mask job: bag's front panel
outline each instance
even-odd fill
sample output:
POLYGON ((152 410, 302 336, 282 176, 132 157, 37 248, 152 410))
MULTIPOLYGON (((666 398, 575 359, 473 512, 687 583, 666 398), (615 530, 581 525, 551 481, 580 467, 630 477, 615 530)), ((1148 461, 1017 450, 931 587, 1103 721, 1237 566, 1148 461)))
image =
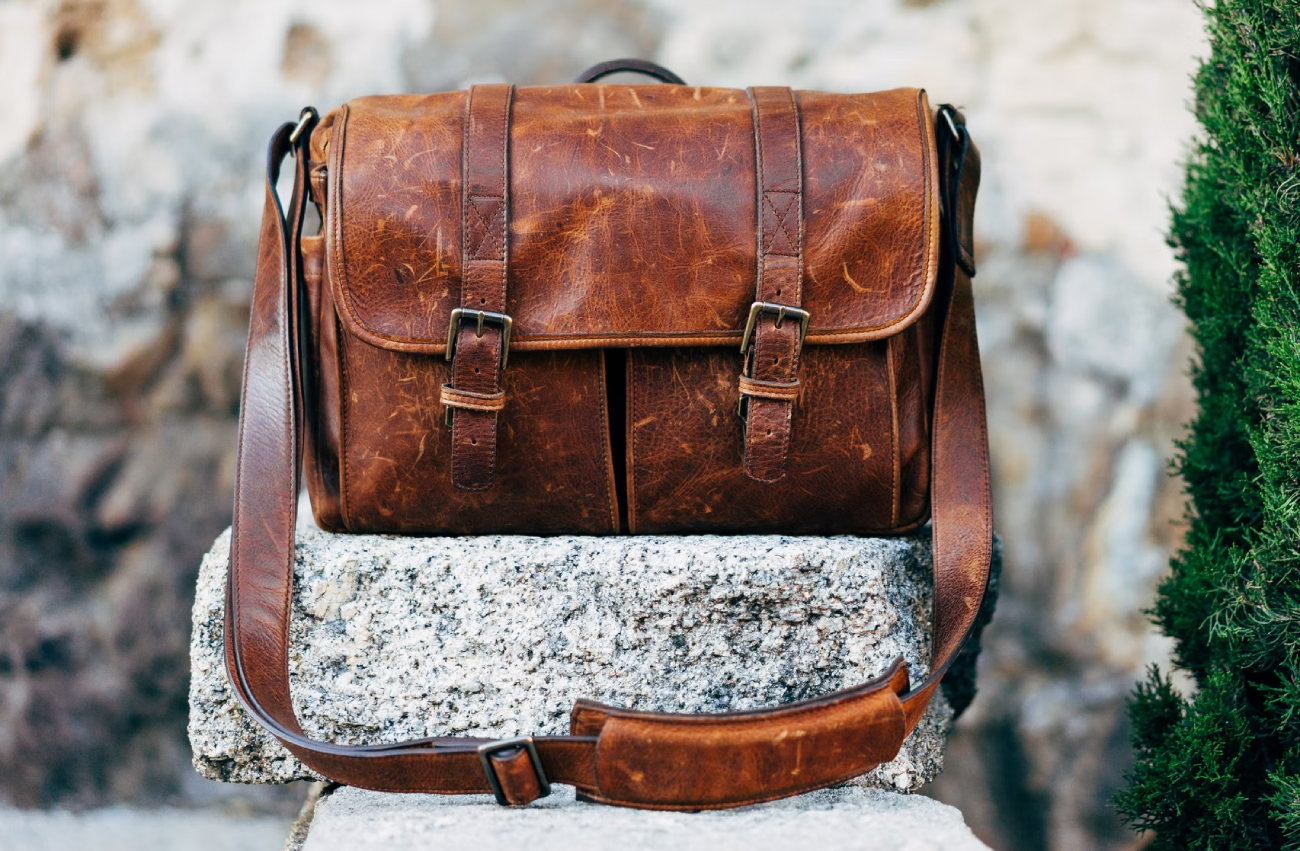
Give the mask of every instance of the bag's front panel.
MULTIPOLYGON (((925 519, 912 500, 909 516, 900 516, 900 460, 895 418, 923 419, 920 408, 896 406, 888 340, 858 344, 806 348, 802 356, 800 397, 795 405, 786 475, 775 483, 755 482, 742 472, 743 423, 736 411, 741 354, 729 349, 635 350, 630 353, 628 385, 629 513, 631 531, 638 533, 697 533, 863 534, 896 531, 925 519)), ((924 431, 924 423, 908 423, 909 432, 924 431)))
POLYGON ((514 354, 502 376, 509 403, 501 414, 495 487, 485 492, 456 491, 449 476, 451 431, 445 427, 438 392, 449 376, 443 357, 385 351, 344 333, 341 341, 343 442, 341 487, 344 520, 349 531, 429 534, 533 533, 610 534, 617 531, 618 517, 608 430, 602 351, 574 351, 514 354))

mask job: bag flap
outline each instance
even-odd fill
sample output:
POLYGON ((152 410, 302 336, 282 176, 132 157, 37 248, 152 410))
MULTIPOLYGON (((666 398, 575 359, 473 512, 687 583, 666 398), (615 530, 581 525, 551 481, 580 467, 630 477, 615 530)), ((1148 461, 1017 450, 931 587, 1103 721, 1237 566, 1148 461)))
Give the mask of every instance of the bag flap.
MULTIPOLYGON (((513 102, 508 154, 509 256, 507 311, 513 318, 512 350, 652 345, 737 345, 755 296, 758 257, 754 126, 750 100, 743 90, 664 85, 587 85, 517 88, 513 102)), ((380 96, 353 100, 321 125, 313 148, 328 146, 327 264, 339 313, 347 330, 375 345, 402 351, 444 352, 450 311, 460 305, 462 153, 466 92, 423 96, 380 96)), ((895 334, 923 313, 933 291, 939 252, 939 201, 933 118, 923 90, 902 89, 856 96, 797 91, 804 178, 805 260, 803 307, 811 313, 807 343, 857 342, 895 334)))

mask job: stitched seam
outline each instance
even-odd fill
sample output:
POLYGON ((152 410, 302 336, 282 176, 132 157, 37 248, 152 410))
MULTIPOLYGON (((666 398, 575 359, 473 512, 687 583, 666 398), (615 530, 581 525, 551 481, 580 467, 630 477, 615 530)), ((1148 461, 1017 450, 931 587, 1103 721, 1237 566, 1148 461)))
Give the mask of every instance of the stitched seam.
POLYGON ((939 191, 931 173, 933 169, 937 169, 936 152, 931 149, 934 128, 929 119, 928 101, 924 88, 917 94, 918 124, 923 159, 924 183, 924 212, 926 224, 921 250, 926 254, 924 266, 925 270, 921 286, 922 295, 918 299, 914 312, 918 315, 925 302, 925 293, 929 292, 932 299, 937 283, 937 267, 940 248, 931 195, 939 191))
MULTIPOLYGON (((731 345, 741 338, 743 327, 729 330, 712 332, 699 330, 677 332, 659 331, 642 333, 542 334, 511 336, 515 351, 539 351, 569 348, 620 346, 631 341, 664 340, 662 347, 696 345, 731 345), (577 343, 585 346, 565 347, 564 343, 577 343)), ((345 316, 350 323, 344 330, 368 344, 390 350, 429 354, 443 354, 445 350, 444 336, 414 338, 383 334, 367 326, 352 313, 345 316)), ((837 338, 845 338, 843 344, 866 342, 886 338, 891 331, 900 330, 913 322, 920 311, 915 307, 906 315, 879 325, 836 329, 810 328, 804 345, 841 344, 837 338)), ((445 327, 447 319, 444 314, 441 324, 445 327)))
MULTIPOLYGON (((468 246, 470 194, 470 143, 474 96, 477 89, 472 86, 466 94, 466 104, 463 120, 461 158, 462 184, 462 235, 461 306, 467 306, 469 301, 469 288, 471 284, 470 262, 472 254, 468 246)), ((449 453, 450 469, 453 485, 459 477, 458 472, 463 466, 462 454, 459 448, 464 425, 460 416, 452 415, 452 439, 449 453)), ((453 357, 449 370, 449 383, 455 383, 455 372, 456 362, 453 357)), ((454 333, 460 333, 458 328, 454 333)))
MULTIPOLYGON (((477 244, 470 249, 470 260, 500 259, 496 257, 482 257, 481 252, 483 246, 492 235, 492 228, 497 218, 501 213, 501 199, 494 196, 470 196, 470 202, 468 206, 483 227, 483 233, 477 244), (488 200, 497 202, 489 219, 485 219, 483 214, 477 205, 472 202, 476 200, 488 200)), ((501 244, 493 239, 498 255, 504 252, 501 244)))
POLYGON ((339 342, 340 404, 341 408, 340 427, 340 441, 342 445, 340 453, 340 485, 341 501, 340 512, 344 528, 350 531, 354 528, 350 512, 350 477, 347 472, 350 447, 348 422, 350 414, 347 365, 346 338, 339 336, 339 342))
MULTIPOLYGON (((512 85, 507 88, 504 100, 500 146, 501 160, 501 185, 498 209, 502 217, 502 236, 499 250, 501 271, 501 284, 498 298, 499 310, 504 313, 506 308, 507 277, 508 271, 508 185, 509 177, 508 144, 511 106, 514 89, 512 85)), ((490 435, 490 445, 480 449, 480 453, 486 458, 489 474, 485 490, 494 486, 497 465, 499 414, 493 411, 488 427, 490 435)), ((502 371, 500 367, 500 358, 504 353, 504 332, 496 338, 501 349, 493 369, 494 380, 493 385, 496 391, 504 393, 502 371)))
MULTIPOLYGON (((344 104, 331 135, 336 176, 332 184, 333 203, 327 214, 333 216, 334 226, 331 230, 331 237, 335 243, 335 251, 340 267, 340 273, 337 277, 343 298, 335 297, 336 305, 342 305, 345 313, 351 311, 351 292, 345 287, 347 264, 342 232, 344 212, 343 175, 346 151, 346 127, 350 113, 349 107, 344 104)), ((354 335, 340 333, 344 322, 335 314, 338 355, 338 367, 340 379, 340 448, 339 457, 340 493, 340 517, 344 529, 349 531, 353 528, 350 515, 349 477, 347 473, 349 444, 347 437, 348 401, 348 388, 345 347, 347 339, 354 335)), ((331 288, 336 278, 330 270, 331 288)))
POLYGON ((756 247, 757 251, 756 264, 756 300, 762 300, 764 280, 764 254, 765 230, 763 225, 762 198, 765 183, 763 147, 760 118, 761 112, 758 101, 758 95, 751 87, 748 91, 751 102, 754 132, 756 167, 756 220, 756 247))
POLYGON ((502 161, 500 201, 503 218, 500 258, 502 266, 501 272, 500 307, 501 312, 505 312, 506 304, 508 261, 507 247, 508 239, 508 208, 509 154, 508 150, 510 114, 514 88, 510 86, 507 90, 503 109, 502 136, 500 147, 502 161))
MULTIPOLYGON (((606 381, 605 352, 601 350, 598 362, 598 398, 600 414, 600 420, 603 426, 605 449, 605 456, 610 461, 609 472, 613 474, 612 442, 606 404, 606 399, 608 392, 606 381)), ((617 534, 618 528, 617 496, 615 492, 616 484, 616 479, 609 482, 610 486, 607 490, 607 497, 611 500, 609 504, 613 531, 617 534)))
POLYGON ((896 378, 896 368, 893 341, 898 338, 890 338, 886 343, 886 358, 889 377, 892 430, 891 434, 893 465, 893 480, 890 525, 897 525, 899 512, 900 492, 901 443, 899 439, 898 394, 896 378))
POLYGON ((637 352, 628 352, 628 428, 632 433, 632 439, 628 440, 628 446, 632 447, 632 457, 623 460, 628 466, 628 535, 637 534, 637 429, 637 400, 636 381, 637 375, 636 360, 637 352))
MULTIPOLYGON (((790 100, 791 111, 794 127, 795 161, 797 186, 798 193, 795 197, 799 204, 797 215, 798 242, 796 286, 798 290, 801 307, 802 305, 802 290, 805 264, 804 255, 804 245, 805 237, 802 200, 803 192, 802 129, 797 100, 792 89, 787 89, 786 93, 790 100)), ((798 358, 796 357, 794 366, 798 367, 798 358)))
POLYGON ((774 191, 764 191, 764 199, 777 221, 777 230, 785 235, 787 241, 791 247, 790 251, 776 251, 772 250, 778 234, 774 232, 767 240, 767 245, 764 251, 765 255, 775 254, 786 256, 797 256, 799 244, 789 231, 786 220, 798 197, 798 192, 774 191), (776 194, 783 194, 792 196, 787 200, 784 210, 778 209, 771 197, 776 194))
MULTIPOLYGON (((461 170, 462 185, 461 189, 462 219, 461 226, 463 243, 467 242, 469 227, 468 211, 470 194, 469 170, 470 148, 470 134, 473 98, 477 87, 472 87, 466 92, 465 107, 462 123, 461 170)), ((465 307, 468 303, 469 260, 471 255, 465 243, 461 247, 462 258, 461 281, 461 305, 465 307)))
POLYGON ((880 675, 845 690, 809 700, 806 705, 786 704, 758 710, 740 710, 741 717, 717 719, 707 714, 693 714, 657 713, 615 708, 608 713, 608 720, 630 720, 652 725, 676 725, 693 727, 726 726, 750 728, 771 723, 775 720, 792 721, 833 710, 855 709, 857 703, 875 703, 881 694, 894 695, 901 708, 901 698, 893 689, 893 679, 899 673, 893 666, 900 662, 903 668, 910 669, 909 664, 899 656, 880 675))
MULTIPOLYGON (((284 569, 287 580, 284 584, 282 611, 283 640, 278 643, 284 657, 284 674, 290 714, 296 718, 289 681, 289 657, 287 645, 292 611, 292 596, 296 517, 295 504, 297 497, 297 456, 294 438, 294 398, 293 385, 294 377, 290 351, 292 343, 290 320, 290 286, 296 285, 296 280, 291 280, 292 273, 288 233, 284 232, 285 223, 282 219, 280 227, 282 259, 280 296, 277 300, 277 321, 280 326, 278 335, 282 346, 282 364, 284 371, 286 393, 284 395, 284 433, 288 454, 287 473, 290 486, 282 498, 287 540, 290 545, 286 548, 284 569)), ((295 197, 299 189, 295 180, 295 197)))

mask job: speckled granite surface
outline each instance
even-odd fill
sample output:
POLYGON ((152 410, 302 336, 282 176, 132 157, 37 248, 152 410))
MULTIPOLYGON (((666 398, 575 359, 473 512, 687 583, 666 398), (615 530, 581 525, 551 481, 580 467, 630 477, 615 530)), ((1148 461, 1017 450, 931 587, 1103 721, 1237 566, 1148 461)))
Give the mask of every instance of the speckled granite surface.
MULTIPOLYGON (((871 539, 843 537, 524 537, 426 538, 334 535, 300 524, 292 620, 291 685, 295 705, 307 734, 348 744, 452 734, 503 736, 567 732, 569 707, 579 697, 655 711, 710 712, 775 705, 833 691, 875 676, 902 654, 920 677, 929 658, 930 536, 871 539)), ((279 782, 315 776, 246 716, 229 689, 222 658, 222 624, 229 535, 227 531, 203 560, 194 612, 190 732, 195 766, 205 777, 238 782, 279 782)), ((940 694, 897 758, 856 782, 901 790, 915 789, 939 773, 951 708, 940 694)))

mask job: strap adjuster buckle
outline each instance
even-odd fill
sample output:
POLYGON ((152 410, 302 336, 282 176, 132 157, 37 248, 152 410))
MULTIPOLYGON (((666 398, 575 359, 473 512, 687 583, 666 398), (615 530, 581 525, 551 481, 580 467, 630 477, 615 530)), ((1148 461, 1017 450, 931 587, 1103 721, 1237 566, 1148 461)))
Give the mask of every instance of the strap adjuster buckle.
POLYGON ((776 315, 775 327, 780 329, 786 316, 797 318, 800 322, 800 331, 795 351, 796 357, 801 350, 809 327, 810 315, 808 311, 796 307, 769 302, 756 301, 751 306, 740 346, 740 351, 743 355, 748 351, 759 316, 764 313, 776 315))
POLYGON ((482 337, 486 322, 502 327, 502 337, 501 368, 504 369, 507 363, 513 320, 508 314, 463 308, 456 308, 451 311, 448 328, 445 359, 449 361, 453 359, 457 334, 461 321, 467 319, 473 319, 477 322, 476 337, 482 337))
POLYGON ((551 787, 543 768, 532 736, 491 741, 478 746, 477 751, 490 786, 498 804, 504 806, 511 806, 506 798, 499 779, 490 758, 493 753, 514 748, 521 748, 527 752, 538 782, 540 793, 538 797, 548 797, 551 793, 551 787))

